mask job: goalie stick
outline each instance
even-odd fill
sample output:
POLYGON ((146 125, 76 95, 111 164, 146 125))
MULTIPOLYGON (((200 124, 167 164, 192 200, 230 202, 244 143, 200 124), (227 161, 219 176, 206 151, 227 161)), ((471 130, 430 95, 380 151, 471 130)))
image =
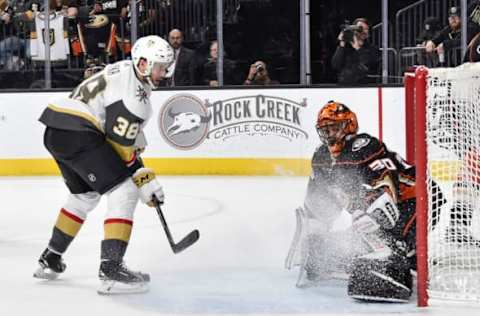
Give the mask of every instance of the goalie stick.
POLYGON ((172 236, 162 211, 159 201, 154 197, 153 201, 158 215, 163 227, 169 243, 173 252, 176 254, 191 246, 193 244, 199 239, 199 231, 196 229, 191 232, 186 236, 179 242, 175 243, 172 236))

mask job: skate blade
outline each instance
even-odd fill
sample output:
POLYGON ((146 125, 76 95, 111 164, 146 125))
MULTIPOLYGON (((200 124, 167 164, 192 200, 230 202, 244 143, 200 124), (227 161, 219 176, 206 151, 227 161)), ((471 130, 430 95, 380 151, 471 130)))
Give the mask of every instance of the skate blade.
POLYGON ((50 280, 54 280, 58 278, 59 274, 55 272, 48 268, 39 267, 35 272, 34 271, 33 277, 40 279, 50 280))
POLYGON ((409 299, 394 298, 373 296, 363 295, 350 295, 350 297, 354 298, 354 299, 359 301, 374 302, 378 302, 397 303, 408 303, 409 299))
POLYGON ((138 294, 147 292, 149 289, 148 283, 146 282, 129 283, 125 283, 114 281, 102 281, 100 286, 97 291, 98 294, 103 295, 111 295, 132 294, 138 294))

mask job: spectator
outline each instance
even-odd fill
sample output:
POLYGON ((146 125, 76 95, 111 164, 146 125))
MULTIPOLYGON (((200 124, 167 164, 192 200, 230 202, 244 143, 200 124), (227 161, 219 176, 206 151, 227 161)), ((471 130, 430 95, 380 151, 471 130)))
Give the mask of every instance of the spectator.
POLYGON ((58 14, 61 14, 65 16, 68 16, 68 4, 67 0, 49 0, 49 8, 50 12, 54 12, 58 14))
POLYGON ((417 44, 424 45, 430 40, 438 36, 441 30, 440 22, 438 18, 436 17, 427 17, 424 22, 422 31, 420 33, 416 40, 417 44))
POLYGON ((13 21, 15 13, 13 8, 10 4, 8 0, 0 0, 0 68, 3 68, 7 70, 14 70, 16 71, 23 67, 23 62, 20 58, 25 50, 28 56, 28 48, 26 44, 26 40, 18 37, 14 21, 13 21))
MULTIPOLYGON (((55 11, 56 13, 60 13, 66 16, 73 18, 77 17, 78 11, 78 3, 82 0, 49 0, 49 9, 51 12, 55 11)), ((24 1, 24 9, 32 12, 35 13, 38 11, 43 11, 44 5, 44 0, 32 0, 30 1, 24 1)))
POLYGON ((91 63, 92 64, 88 64, 86 69, 84 71, 84 76, 83 78, 84 80, 89 78, 98 72, 102 71, 105 67, 107 65, 103 64, 99 64, 91 63))
POLYGON ((425 46, 427 42, 433 39, 438 36, 441 30, 440 22, 438 18, 434 17, 429 17, 424 20, 423 29, 419 35, 416 40, 417 46, 423 48, 423 50, 417 50, 417 58, 416 63, 420 65, 425 65, 428 67, 435 67, 438 63, 438 55, 430 53, 425 54, 425 46))
MULTIPOLYGON (((116 39, 117 39, 117 43, 125 53, 130 52, 131 46, 130 40, 131 34, 131 22, 132 24, 131 15, 131 0, 128 0, 125 5, 121 7, 120 14, 120 20, 113 23, 118 23, 116 39)), ((157 12, 156 11, 155 0, 136 0, 137 16, 137 26, 138 30, 141 34, 145 34, 149 32, 148 27, 153 25, 151 24, 155 22, 157 12)))
MULTIPOLYGON (((204 64, 202 68, 202 74, 201 81, 203 85, 207 85, 211 87, 215 87, 218 86, 217 71, 218 49, 218 41, 212 41, 210 45, 209 52, 209 56, 204 64)), ((231 60, 224 57, 223 63, 224 75, 224 84, 235 84, 238 82, 235 78, 235 63, 231 60)))
POLYGON ((174 50, 175 54, 175 58, 174 73, 170 80, 169 86, 189 86, 194 84, 194 67, 193 60, 194 52, 191 50, 183 46, 183 35, 181 31, 177 29, 174 29, 169 32, 168 40, 170 44, 174 50))
POLYGON ((461 60, 460 52, 459 51, 461 44, 461 24, 460 11, 459 7, 450 7, 449 12, 448 25, 434 38, 428 41, 425 45, 426 52, 429 53, 436 52, 439 60, 439 65, 444 66, 455 66, 459 64, 461 60))
POLYGON ((378 48, 369 43, 369 26, 368 21, 364 18, 357 18, 352 25, 345 25, 343 29, 338 36, 338 45, 332 59, 332 67, 337 73, 337 79, 339 83, 368 83, 375 82, 378 75, 379 52, 378 48))
POLYGON ((480 61, 480 0, 476 0, 471 2, 467 8, 467 49, 465 55, 462 60, 465 62, 476 62, 480 61))
POLYGON ((244 80, 244 85, 276 85, 280 84, 279 82, 270 78, 266 63, 262 61, 259 60, 252 64, 250 67, 248 75, 245 81, 244 80))

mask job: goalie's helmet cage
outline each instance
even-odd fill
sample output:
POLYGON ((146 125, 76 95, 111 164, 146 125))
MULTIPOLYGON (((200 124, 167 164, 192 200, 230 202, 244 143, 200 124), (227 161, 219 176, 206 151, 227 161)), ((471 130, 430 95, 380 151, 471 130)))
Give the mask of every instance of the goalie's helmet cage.
POLYGON ((407 150, 413 147, 417 174, 416 184, 417 214, 417 272, 418 302, 421 307, 431 304, 431 299, 480 302, 480 183, 479 178, 480 166, 480 63, 478 64, 467 64, 454 68, 445 68, 429 69, 421 67, 416 70, 415 76, 409 74, 405 77, 407 122, 407 150), (443 204, 439 202, 439 193, 444 195, 448 201, 443 204), (442 194, 432 186, 433 180, 441 187, 442 194), (410 112, 415 112, 414 121, 407 118, 412 116, 410 112), (415 135, 408 135, 408 131, 415 131, 415 135))

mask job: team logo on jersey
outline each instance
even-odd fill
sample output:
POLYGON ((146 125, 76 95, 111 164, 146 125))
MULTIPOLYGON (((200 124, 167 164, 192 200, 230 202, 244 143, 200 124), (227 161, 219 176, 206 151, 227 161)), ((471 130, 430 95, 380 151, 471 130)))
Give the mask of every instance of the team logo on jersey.
POLYGON ((93 173, 89 173, 88 176, 87 176, 90 182, 96 182, 96 177, 93 173))
POLYGON ((204 105, 201 100, 194 96, 189 94, 180 94, 172 97, 162 106, 158 120, 158 124, 160 133, 167 143, 172 146, 179 149, 190 150, 200 145, 207 136, 209 128, 210 117, 207 109, 204 105))
POLYGON ((352 150, 353 152, 357 151, 366 146, 370 143, 370 139, 366 138, 359 138, 355 140, 352 145, 352 150))
POLYGON ((136 96, 139 100, 139 102, 147 103, 146 102, 148 98, 148 95, 146 91, 143 87, 139 85, 137 88, 136 96))
POLYGON ((85 27, 88 28, 101 28, 105 26, 109 23, 109 19, 107 15, 103 14, 98 14, 100 15, 92 15, 88 17, 89 20, 87 24, 85 24, 85 27))
MULTIPOLYGON (((49 31, 48 36, 49 34, 48 44, 49 46, 53 46, 55 43, 55 30, 53 29, 49 29, 49 31)), ((47 45, 46 41, 45 40, 45 30, 46 29, 42 28, 42 39, 44 44, 47 45)))

